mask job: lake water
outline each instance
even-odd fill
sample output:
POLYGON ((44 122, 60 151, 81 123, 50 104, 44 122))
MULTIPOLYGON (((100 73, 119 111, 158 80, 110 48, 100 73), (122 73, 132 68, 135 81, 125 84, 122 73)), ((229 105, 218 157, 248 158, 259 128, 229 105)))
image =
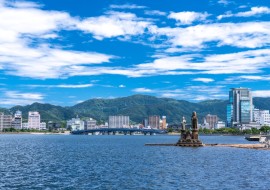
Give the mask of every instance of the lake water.
MULTIPOLYGON (((270 189, 270 151, 219 147, 206 147, 196 148, 180 147, 144 146, 145 143, 174 143, 178 140, 179 136, 100 136, 46 135, 0 135, 0 189, 97 189, 156 189, 160 190, 181 189, 270 189)), ((205 143, 251 143, 238 136, 203 136, 199 138, 205 143)))

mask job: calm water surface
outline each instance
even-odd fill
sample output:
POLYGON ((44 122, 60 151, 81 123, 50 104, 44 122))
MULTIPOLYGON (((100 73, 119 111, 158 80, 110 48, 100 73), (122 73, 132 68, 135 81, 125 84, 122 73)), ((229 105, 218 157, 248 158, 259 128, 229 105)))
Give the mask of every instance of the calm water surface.
MULTIPOLYGON (((145 143, 174 143, 178 140, 178 136, 74 136, 70 135, 66 136, 58 135, 0 135, 0 189, 97 189, 158 189, 162 190, 179 189, 270 189, 270 151, 217 147, 188 148, 186 147, 155 147, 144 146, 145 143)), ((250 143, 239 136, 202 136, 201 139, 204 143, 250 143)))

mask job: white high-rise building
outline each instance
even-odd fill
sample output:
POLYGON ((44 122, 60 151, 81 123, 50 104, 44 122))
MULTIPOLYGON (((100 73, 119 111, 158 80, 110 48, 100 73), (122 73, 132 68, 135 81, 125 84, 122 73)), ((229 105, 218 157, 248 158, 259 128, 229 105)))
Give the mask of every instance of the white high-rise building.
POLYGON ((109 128, 129 128, 129 116, 109 116, 109 128))
POLYGON ((29 112, 28 117, 28 128, 31 129, 35 129, 40 130, 40 116, 39 112, 29 112))
POLYGON ((269 110, 264 110, 254 109, 253 113, 254 115, 254 120, 255 122, 261 124, 259 125, 263 126, 265 125, 270 126, 270 115, 269 110))

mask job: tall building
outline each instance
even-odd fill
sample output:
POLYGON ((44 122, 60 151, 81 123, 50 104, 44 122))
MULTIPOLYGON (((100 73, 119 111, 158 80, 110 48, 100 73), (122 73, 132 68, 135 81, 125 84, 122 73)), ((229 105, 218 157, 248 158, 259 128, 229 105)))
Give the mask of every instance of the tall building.
POLYGON ((29 112, 28 115, 28 128, 31 129, 35 129, 40 130, 40 116, 39 112, 29 112))
POLYGON ((162 116, 161 126, 160 127, 162 130, 167 129, 166 116, 162 116))
POLYGON ((15 112, 14 117, 12 123, 12 128, 18 129, 22 129, 22 112, 18 110, 18 111, 15 112))
POLYGON ((232 88, 230 92, 229 93, 229 103, 227 106, 227 122, 228 126, 232 126, 236 124, 238 125, 251 123, 253 119, 253 106, 252 95, 249 89, 247 88, 232 88))
POLYGON ((129 116, 109 116, 109 128, 129 128, 129 116))
POLYGON ((11 123, 12 125, 12 115, 5 115, 4 113, 0 113, 0 131, 3 131, 3 129, 11 128, 12 127, 11 123))
POLYGON ((159 116, 153 115, 155 116, 149 116, 148 121, 149 126, 152 128, 154 128, 159 129, 160 127, 160 116, 159 116))
POLYGON ((91 129, 95 129, 97 125, 97 121, 95 119, 89 118, 89 119, 85 121, 85 128, 86 130, 91 129))
POLYGON ((214 129, 215 126, 218 121, 218 119, 217 115, 213 115, 207 114, 205 117, 205 122, 209 124, 209 128, 212 129, 214 129))

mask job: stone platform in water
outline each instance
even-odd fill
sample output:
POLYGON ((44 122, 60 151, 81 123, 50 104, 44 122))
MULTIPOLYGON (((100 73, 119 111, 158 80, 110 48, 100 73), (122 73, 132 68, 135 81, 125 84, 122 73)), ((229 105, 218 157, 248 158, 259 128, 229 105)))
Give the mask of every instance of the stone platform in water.
POLYGON ((183 139, 181 140, 180 140, 174 145, 177 146, 192 147, 199 147, 203 146, 203 143, 198 139, 183 139))
POLYGON ((173 146, 190 147, 222 147, 239 148, 249 149, 264 150, 270 150, 270 149, 265 147, 265 145, 261 144, 201 144, 198 146, 194 146, 189 144, 185 144, 182 146, 177 143, 176 144, 168 143, 167 144, 161 143, 147 143, 149 144, 145 144, 145 146, 173 146))

